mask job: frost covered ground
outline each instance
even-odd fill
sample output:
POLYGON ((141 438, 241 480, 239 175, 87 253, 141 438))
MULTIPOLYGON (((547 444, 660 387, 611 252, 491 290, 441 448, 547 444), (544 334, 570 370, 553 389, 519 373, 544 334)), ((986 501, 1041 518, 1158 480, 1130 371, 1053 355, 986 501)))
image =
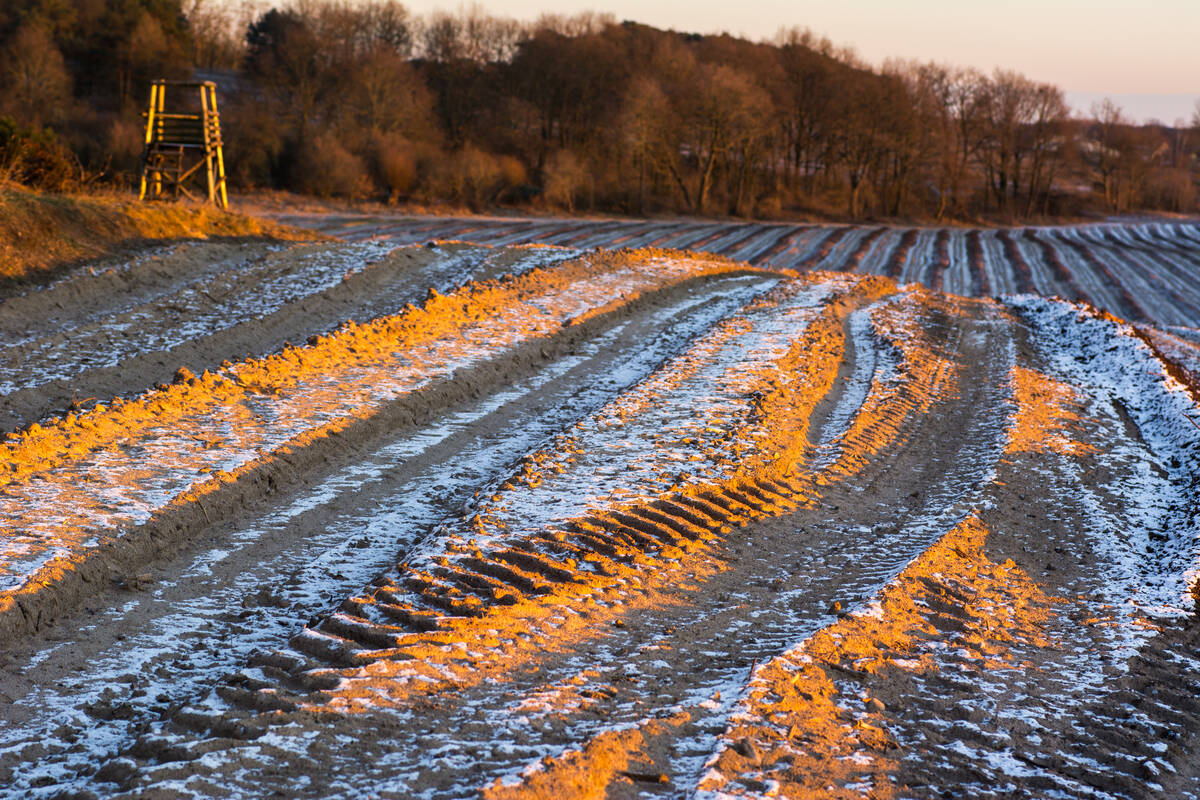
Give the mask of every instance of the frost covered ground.
POLYGON ((1194 592, 1200 566, 1198 365, 1193 298, 1200 234, 1185 224, 979 231, 716 224, 322 218, 321 227, 363 241, 320 245, 182 245, 90 271, 0 305, 0 409, 18 429, 0 444, 0 797, 943 797, 1200 797, 1200 633, 1194 592), (694 251, 592 249, 652 245, 694 251))

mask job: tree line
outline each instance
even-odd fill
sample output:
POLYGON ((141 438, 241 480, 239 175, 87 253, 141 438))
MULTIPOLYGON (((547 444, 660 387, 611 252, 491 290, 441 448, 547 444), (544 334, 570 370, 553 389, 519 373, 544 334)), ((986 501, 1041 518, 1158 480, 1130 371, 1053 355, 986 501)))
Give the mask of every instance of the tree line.
POLYGON ((1007 70, 986 73, 932 63, 890 62, 875 68, 803 28, 783 29, 771 42, 665 31, 599 14, 547 15, 530 24, 493 16, 479 9, 417 17, 396 1, 299 0, 286 5, 208 0, 113 0, 74 4, 51 0, 10 0, 0 10, 0 176, 57 189, 95 178, 120 183, 135 173, 142 144, 141 113, 150 80, 196 75, 216 79, 221 90, 229 175, 234 186, 281 188, 310 194, 483 208, 503 204, 634 214, 677 213, 777 218, 801 215, 926 219, 1027 219, 1103 211, 1196 212, 1200 114, 1188 125, 1134 125, 1110 101, 1093 108, 1090 120, 1073 118, 1060 89, 1007 70))

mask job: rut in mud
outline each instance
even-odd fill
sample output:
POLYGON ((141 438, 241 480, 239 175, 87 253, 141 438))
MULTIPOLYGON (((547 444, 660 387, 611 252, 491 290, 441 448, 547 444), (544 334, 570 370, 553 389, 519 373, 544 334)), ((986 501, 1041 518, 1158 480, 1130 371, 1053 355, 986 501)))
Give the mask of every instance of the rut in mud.
MULTIPOLYGON (((720 248, 761 265, 665 251, 588 252, 595 243, 646 244, 657 228, 559 231, 571 248, 397 247, 394 242, 170 252, 0 307, 0 325, 26 327, 27 350, 12 349, 11 415, 41 421, 6 440, 0 499, 8 530, 0 551, 1 699, 0 782, 11 796, 748 797, 972 796, 1200 797, 1200 662, 1192 586, 1198 563, 1196 349, 1185 329, 1135 328, 1090 307, 1027 295, 999 300, 938 294, 916 284, 941 257, 940 284, 981 295, 1038 287, 1034 268, 1010 286, 986 265, 1026 248, 1076 254, 1101 245, 1089 232, 1054 240, 870 229, 710 228, 684 223, 670 229, 678 246, 720 248), (104 400, 46 419, 72 381, 94 381, 104 400), (124 331, 104 364, 82 362, 65 343, 90 341, 124 331), (70 325, 56 340, 34 309, 59 302, 70 325), (251 304, 222 303, 213 281, 259 292, 251 304), (804 251, 801 275, 764 256, 804 251), (86 285, 121 280, 128 291, 108 298, 86 285), (43 352, 43 374, 15 366, 43 352), (184 314, 192 327, 169 334, 171 314, 184 314), (287 263, 310 278, 290 285, 287 263)), ((1109 238, 1145 243, 1138 231, 1109 238)), ((494 238, 528 237, 528 226, 494 238)))

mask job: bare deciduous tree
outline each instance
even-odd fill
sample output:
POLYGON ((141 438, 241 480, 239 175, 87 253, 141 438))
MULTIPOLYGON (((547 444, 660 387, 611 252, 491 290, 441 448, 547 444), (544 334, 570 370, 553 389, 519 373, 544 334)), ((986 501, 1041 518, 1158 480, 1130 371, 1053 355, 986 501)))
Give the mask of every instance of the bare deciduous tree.
POLYGON ((65 116, 71 97, 72 82, 62 55, 46 28, 38 22, 27 22, 19 27, 0 50, 0 110, 27 124, 37 127, 60 120, 65 116))

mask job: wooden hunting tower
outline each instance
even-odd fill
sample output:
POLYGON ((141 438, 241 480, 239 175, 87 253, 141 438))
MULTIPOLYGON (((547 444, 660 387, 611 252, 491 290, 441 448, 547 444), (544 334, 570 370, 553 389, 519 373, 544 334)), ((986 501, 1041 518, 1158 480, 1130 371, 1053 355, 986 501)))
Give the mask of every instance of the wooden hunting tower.
POLYGON ((139 199, 157 199, 184 196, 194 200, 197 196, 187 189, 190 182, 206 179, 207 199, 223 209, 228 209, 221 134, 215 85, 212 81, 188 82, 159 80, 152 84, 146 120, 145 142, 139 199), (169 88, 182 94, 180 108, 167 112, 166 95, 169 88), (198 92, 199 105, 195 104, 195 95, 188 96, 190 92, 198 92))

